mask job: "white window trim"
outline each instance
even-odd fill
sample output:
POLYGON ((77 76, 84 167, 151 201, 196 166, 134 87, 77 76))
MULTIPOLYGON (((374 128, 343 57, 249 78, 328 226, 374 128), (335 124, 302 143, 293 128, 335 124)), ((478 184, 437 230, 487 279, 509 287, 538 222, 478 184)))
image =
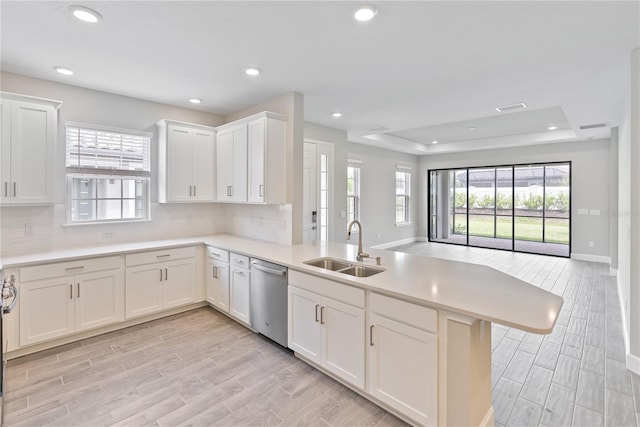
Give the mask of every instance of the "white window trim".
MULTIPOLYGON (((358 194, 354 195, 349 195, 347 190, 347 199, 350 197, 354 197, 354 210, 355 208, 354 216, 354 220, 360 220, 360 212, 361 186, 362 160, 350 158, 347 161, 347 168, 351 167, 359 169, 358 178, 358 194)), ((352 234, 360 232, 359 227, 357 231, 352 231, 352 234)), ((347 218, 348 216, 348 210, 347 212, 347 218)))
MULTIPOLYGON (((396 220, 395 225, 397 227, 401 227, 408 226, 412 225, 412 221, 413 219, 411 214, 412 206, 412 197, 411 193, 413 176, 413 168, 409 166, 404 165, 396 164, 396 172, 409 173, 409 180, 410 190, 408 194, 401 194, 395 193, 395 197, 402 196, 406 197, 407 204, 406 211, 407 221, 397 222, 396 220)), ((394 206, 397 210, 397 203, 394 203, 394 206)), ((397 180, 397 179, 394 174, 394 179, 397 180)))

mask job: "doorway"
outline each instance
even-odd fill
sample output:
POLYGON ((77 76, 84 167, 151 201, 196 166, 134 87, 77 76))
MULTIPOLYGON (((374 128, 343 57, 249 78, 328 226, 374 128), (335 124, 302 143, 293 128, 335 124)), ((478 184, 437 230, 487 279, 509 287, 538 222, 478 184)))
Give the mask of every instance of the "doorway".
POLYGON ((304 140, 303 167, 303 242, 323 241, 330 240, 331 226, 330 222, 332 205, 333 149, 333 144, 318 141, 304 140))

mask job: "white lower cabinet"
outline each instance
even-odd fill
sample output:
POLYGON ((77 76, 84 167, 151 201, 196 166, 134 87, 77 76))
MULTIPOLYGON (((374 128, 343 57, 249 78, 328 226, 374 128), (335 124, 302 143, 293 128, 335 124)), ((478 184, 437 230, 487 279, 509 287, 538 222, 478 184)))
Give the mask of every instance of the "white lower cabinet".
POLYGON ((20 320, 19 324, 20 338, 20 346, 31 345, 87 330, 119 322, 124 320, 124 276, 120 257, 111 257, 104 259, 94 259, 83 262, 52 264, 22 268, 20 272, 21 280, 19 284, 20 294, 20 320), (75 271, 88 271, 84 273, 71 274, 75 271))
POLYGON ((319 365, 336 376, 359 388, 364 390, 365 380, 365 346, 364 339, 365 313, 363 309, 293 286, 289 286, 289 347, 293 350, 319 365))
POLYGON ((125 314, 127 319, 137 317, 188 304, 196 301, 195 267, 195 248, 191 247, 162 251, 156 251, 130 255, 126 256, 126 309, 125 314), (162 260, 162 262, 151 262, 162 260))
POLYGON ((438 352, 437 335, 420 328, 435 329, 435 311, 433 310, 378 295, 372 293, 371 308, 383 314, 369 312, 367 325, 368 337, 367 392, 376 398, 424 426, 437 426, 438 379, 438 352))
POLYGON ((237 267, 232 265, 230 268, 230 294, 229 313, 238 320, 250 326, 250 273, 248 269, 237 267))
POLYGON ((207 301, 222 311, 229 313, 229 293, 230 289, 229 264, 227 263, 209 259, 207 264, 206 287, 206 297, 207 301))

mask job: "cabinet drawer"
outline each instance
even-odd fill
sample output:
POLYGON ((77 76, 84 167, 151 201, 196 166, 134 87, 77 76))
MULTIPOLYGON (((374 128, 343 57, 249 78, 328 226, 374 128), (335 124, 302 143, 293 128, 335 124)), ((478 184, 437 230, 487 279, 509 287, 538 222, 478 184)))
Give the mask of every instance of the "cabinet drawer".
POLYGON ((159 250, 126 255, 126 266, 131 266, 140 265, 179 259, 189 258, 195 256, 195 247, 187 247, 183 248, 176 248, 163 250, 159 250))
POLYGON ((249 257, 242 255, 237 254, 235 253, 231 253, 230 256, 230 263, 235 266, 242 268, 248 269, 250 266, 249 261, 249 257))
POLYGON ((113 269, 122 268, 122 257, 118 256, 106 257, 80 260, 26 267, 20 269, 20 281, 24 282, 44 279, 83 273, 113 269))
POLYGON ((386 317, 423 330, 437 333, 437 311, 433 309, 426 307, 406 302, 393 298, 371 292, 369 296, 369 310, 386 317))
POLYGON ((229 252, 225 250, 209 246, 207 246, 207 253, 208 257, 219 261, 225 262, 229 262, 229 252))
POLYGON ((289 269, 288 274, 288 282, 289 284, 333 299, 357 307, 364 308, 365 304, 365 294, 364 290, 348 285, 289 269))

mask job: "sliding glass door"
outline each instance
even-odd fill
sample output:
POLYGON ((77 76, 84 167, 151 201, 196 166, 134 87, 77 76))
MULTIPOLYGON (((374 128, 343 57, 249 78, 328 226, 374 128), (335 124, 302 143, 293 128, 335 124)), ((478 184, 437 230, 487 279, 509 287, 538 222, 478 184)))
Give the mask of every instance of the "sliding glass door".
POLYGON ((541 164, 498 166, 457 169, 429 170, 429 241, 561 256, 570 256, 570 162, 541 164))

